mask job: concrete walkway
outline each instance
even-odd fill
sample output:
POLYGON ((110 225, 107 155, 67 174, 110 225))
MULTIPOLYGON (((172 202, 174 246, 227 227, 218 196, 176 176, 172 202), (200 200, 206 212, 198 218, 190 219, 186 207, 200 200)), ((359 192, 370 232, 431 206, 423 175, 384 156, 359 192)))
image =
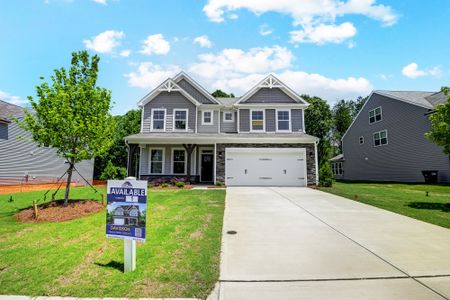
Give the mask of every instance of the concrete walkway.
POLYGON ((219 299, 403 299, 450 299, 450 230, 419 221, 360 203, 308 188, 229 187, 227 192, 222 250, 220 284, 216 293, 219 299), (231 229, 238 232, 233 235, 227 234, 231 229))

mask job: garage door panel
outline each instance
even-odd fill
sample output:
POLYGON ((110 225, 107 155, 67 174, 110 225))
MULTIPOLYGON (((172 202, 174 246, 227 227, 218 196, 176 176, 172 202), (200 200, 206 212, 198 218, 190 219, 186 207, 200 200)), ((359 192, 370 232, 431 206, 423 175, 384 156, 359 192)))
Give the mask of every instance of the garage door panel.
POLYGON ((279 148, 226 148, 226 164, 225 168, 226 174, 226 184, 230 186, 248 185, 259 186, 306 186, 305 169, 305 148, 291 148, 287 149, 279 148))

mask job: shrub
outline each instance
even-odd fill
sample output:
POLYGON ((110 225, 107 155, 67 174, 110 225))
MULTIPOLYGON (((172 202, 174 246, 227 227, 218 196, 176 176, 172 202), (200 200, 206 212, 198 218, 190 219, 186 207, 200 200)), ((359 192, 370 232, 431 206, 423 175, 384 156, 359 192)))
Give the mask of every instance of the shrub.
POLYGON ((219 181, 216 181, 215 183, 215 187, 216 186, 220 187, 224 185, 224 183, 219 181))
POLYGON ((328 161, 324 161, 321 166, 319 170, 319 185, 323 187, 332 187, 333 181, 333 176, 331 170, 330 162, 328 161))
POLYGON ((127 174, 126 175, 127 171, 126 168, 116 166, 110 161, 108 161, 107 165, 100 176, 100 179, 103 180, 123 179, 125 178, 127 174))
POLYGON ((183 188, 185 186, 185 182, 179 181, 174 184, 179 188, 183 188))
POLYGON ((170 185, 166 183, 162 183, 161 186, 162 188, 166 188, 170 185))

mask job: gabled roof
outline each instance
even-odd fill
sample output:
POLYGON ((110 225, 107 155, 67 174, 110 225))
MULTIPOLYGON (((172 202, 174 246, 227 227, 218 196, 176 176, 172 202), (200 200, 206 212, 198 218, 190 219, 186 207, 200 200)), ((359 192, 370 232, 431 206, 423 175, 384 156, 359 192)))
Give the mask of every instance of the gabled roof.
POLYGON ((432 109, 433 105, 426 98, 434 94, 434 92, 411 91, 390 91, 376 90, 372 93, 375 93, 384 96, 411 104, 430 109, 432 109))
POLYGON ((201 104, 183 89, 179 86, 176 83, 173 79, 169 78, 168 78, 161 84, 144 97, 138 102, 138 106, 143 106, 154 99, 154 98, 162 92, 179 92, 195 105, 197 106, 201 104))
POLYGON ((309 105, 303 98, 286 85, 272 74, 270 74, 253 87, 250 91, 243 95, 235 104, 242 104, 244 103, 259 90, 262 88, 278 88, 280 89, 298 103, 300 104, 309 105))
POLYGON ((434 107, 440 104, 442 104, 447 103, 448 99, 448 96, 443 92, 438 92, 426 97, 427 101, 431 103, 433 106, 434 107))
POLYGON ((184 79, 188 82, 204 96, 212 102, 218 104, 219 104, 217 100, 205 89, 198 83, 187 74, 184 72, 182 71, 179 73, 174 77, 173 76, 173 80, 177 83, 183 79, 184 79))
POLYGON ((345 160, 344 157, 344 155, 343 154, 339 154, 334 157, 329 160, 333 162, 336 161, 341 161, 345 160))
POLYGON ((222 105, 226 108, 232 108, 234 104, 238 101, 239 101, 240 97, 217 97, 216 100, 222 105))
POLYGON ((12 118, 17 117, 23 115, 23 108, 19 106, 0 100, 0 121, 6 122, 9 123, 11 122, 12 118))

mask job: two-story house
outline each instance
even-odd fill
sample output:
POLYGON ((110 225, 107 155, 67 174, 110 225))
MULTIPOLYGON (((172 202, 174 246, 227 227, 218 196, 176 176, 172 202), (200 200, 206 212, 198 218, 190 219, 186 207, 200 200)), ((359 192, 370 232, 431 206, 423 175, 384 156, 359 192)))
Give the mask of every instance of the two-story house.
POLYGON ((274 76, 269 75, 241 97, 231 98, 215 98, 183 71, 173 78, 169 78, 143 98, 138 104, 142 109, 142 121, 140 133, 125 138, 129 148, 129 158, 136 151, 140 151, 139 173, 141 179, 153 180, 163 178, 182 178, 194 182, 222 182, 230 186, 246 185, 251 186, 305 186, 317 183, 317 145, 318 139, 305 133, 304 110, 309 104, 295 92, 274 76))
POLYGON ((407 182, 424 182, 422 171, 429 170, 438 171, 438 181, 444 183, 450 182, 450 163, 449 156, 443 153, 443 149, 426 138, 424 133, 429 132, 431 124, 428 117, 436 106, 447 101, 447 97, 441 92, 374 91, 369 97, 365 104, 343 137, 342 141, 343 147, 343 154, 337 156, 331 160, 332 170, 336 179, 407 182))

